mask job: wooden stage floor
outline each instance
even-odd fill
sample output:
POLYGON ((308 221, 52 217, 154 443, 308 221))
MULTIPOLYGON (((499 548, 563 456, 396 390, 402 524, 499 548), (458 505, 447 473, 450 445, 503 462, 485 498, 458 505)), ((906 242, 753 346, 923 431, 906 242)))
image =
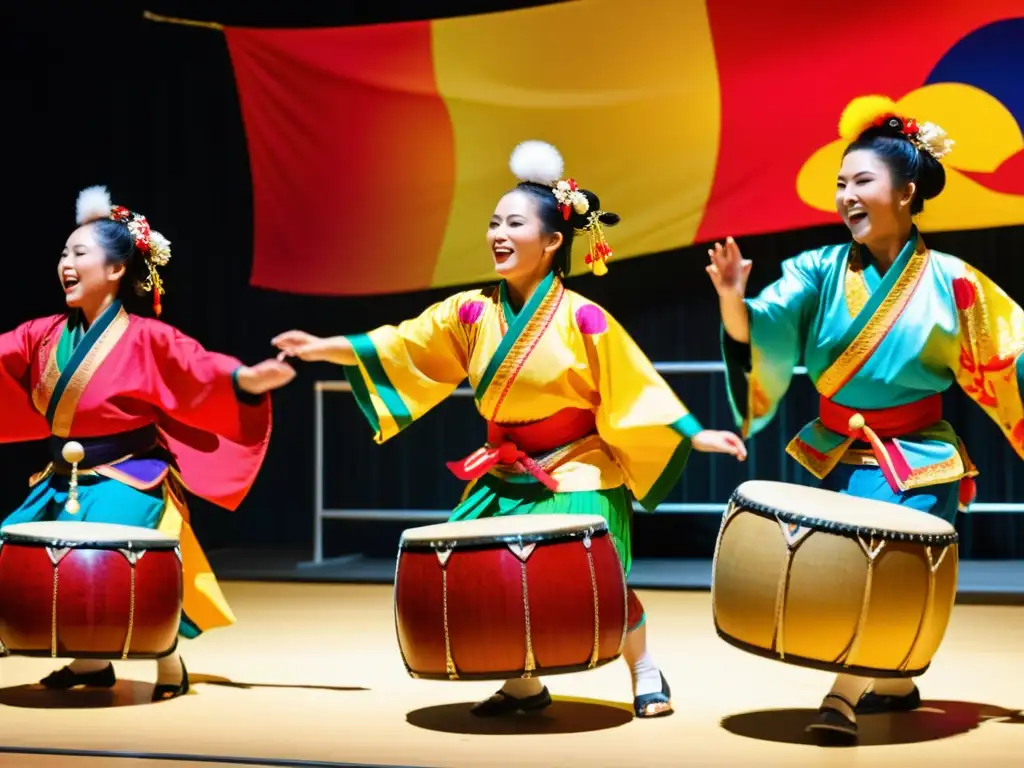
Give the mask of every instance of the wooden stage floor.
POLYGON ((408 679, 396 648, 390 587, 370 585, 238 583, 224 585, 240 622, 234 627, 209 634, 183 648, 194 685, 190 696, 155 705, 148 702, 156 666, 151 662, 117 663, 121 681, 113 691, 54 694, 30 685, 57 665, 51 659, 0 659, 0 766, 74 768, 192 765, 447 766, 721 766, 1001 766, 1020 765, 1024 748, 1024 607, 957 605, 944 644, 920 686, 927 703, 918 713, 861 718, 861 745, 850 748, 817 747, 803 731, 830 682, 828 675, 750 656, 728 646, 714 635, 708 593, 653 591, 640 593, 649 610, 651 649, 673 687, 675 716, 647 721, 632 719, 629 676, 622 661, 588 673, 547 678, 557 702, 543 715, 484 721, 467 714, 470 703, 491 693, 495 683, 430 682, 408 679))

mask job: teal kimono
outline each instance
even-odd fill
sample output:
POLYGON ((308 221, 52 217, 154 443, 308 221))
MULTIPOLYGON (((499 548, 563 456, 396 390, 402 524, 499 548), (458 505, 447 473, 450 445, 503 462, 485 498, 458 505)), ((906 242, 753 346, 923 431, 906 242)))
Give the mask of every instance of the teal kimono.
POLYGON ((801 358, 820 396, 820 417, 800 429, 786 451, 830 490, 911 506, 953 521, 958 510, 973 501, 973 478, 977 473, 953 427, 941 418, 941 393, 955 383, 997 423, 1016 452, 1024 459, 1024 311, 986 276, 955 257, 928 249, 916 229, 892 266, 882 275, 868 250, 851 243, 811 250, 783 263, 783 276, 747 303, 750 323, 750 344, 739 344, 723 333, 727 388, 734 416, 745 437, 756 434, 771 420, 801 358))

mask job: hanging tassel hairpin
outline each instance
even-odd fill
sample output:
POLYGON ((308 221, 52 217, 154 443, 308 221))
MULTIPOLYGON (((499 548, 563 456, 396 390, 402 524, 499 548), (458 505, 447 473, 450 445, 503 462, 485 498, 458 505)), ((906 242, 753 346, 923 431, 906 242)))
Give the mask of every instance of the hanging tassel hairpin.
POLYGON ((594 211, 589 214, 586 225, 583 231, 588 235, 588 252, 585 258, 585 262, 595 276, 602 276, 608 273, 606 262, 612 257, 613 252, 606 239, 600 218, 604 211, 594 211))
POLYGON ((153 308, 155 316, 159 318, 162 312, 162 308, 161 295, 165 293, 162 281, 156 268, 152 261, 147 259, 147 266, 149 273, 148 279, 139 286, 142 291, 151 291, 153 295, 153 308))
POLYGON ((149 273, 149 277, 141 287, 145 291, 153 291, 153 307, 155 315, 159 317, 162 311, 162 302, 161 297, 165 292, 162 280, 157 268, 167 265, 171 257, 170 243, 162 234, 154 230, 150 234, 149 248, 146 254, 146 263, 149 273))

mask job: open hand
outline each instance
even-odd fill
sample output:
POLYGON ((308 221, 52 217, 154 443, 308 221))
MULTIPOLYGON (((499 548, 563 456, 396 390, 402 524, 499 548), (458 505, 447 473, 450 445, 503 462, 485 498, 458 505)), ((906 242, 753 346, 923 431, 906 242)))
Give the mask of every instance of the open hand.
POLYGON ((292 330, 281 334, 272 339, 271 344, 280 350, 277 360, 282 360, 288 357, 296 357, 307 362, 329 361, 334 348, 331 340, 318 337, 300 330, 292 330))
POLYGON ((730 454, 742 462, 747 458, 747 450, 742 438, 732 432, 709 430, 703 430, 692 438, 693 447, 697 450, 702 452, 730 454))
POLYGON ((714 248, 708 251, 711 261, 706 270, 710 277, 719 296, 736 296, 741 299, 745 296, 747 282, 752 266, 752 262, 743 258, 738 246, 733 238, 729 236, 724 247, 719 243, 715 243, 714 248))
POLYGON ((285 386, 295 378, 296 372, 289 364, 275 359, 268 359, 254 366, 245 366, 238 371, 237 379, 238 385, 241 389, 250 394, 256 395, 285 386))

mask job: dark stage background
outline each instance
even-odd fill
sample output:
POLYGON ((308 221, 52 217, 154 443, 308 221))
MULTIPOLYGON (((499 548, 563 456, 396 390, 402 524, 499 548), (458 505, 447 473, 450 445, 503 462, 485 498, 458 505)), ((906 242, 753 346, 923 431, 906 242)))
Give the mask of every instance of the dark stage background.
MULTIPOLYGON (((254 363, 271 353, 269 338, 290 326, 325 334, 360 331, 416 313, 448 290, 384 297, 333 299, 275 294, 248 287, 251 252, 251 192, 245 140, 229 57, 221 32, 144 22, 143 7, 159 14, 248 26, 326 26, 401 20, 396 5, 369 2, 286 4, 167 2, 156 0, 146 6, 113 2, 8 4, 4 11, 4 121, 7 138, 4 193, 7 204, 4 250, 7 273, 0 285, 0 330, 62 308, 54 267, 72 227, 76 193, 85 185, 107 183, 116 202, 142 212, 172 241, 174 257, 166 273, 165 319, 212 348, 254 363)), ((349 395, 328 395, 327 506, 444 509, 456 504, 460 487, 443 465, 478 445, 484 430, 467 399, 452 399, 388 446, 375 447, 349 395)), ((313 502, 313 381, 340 377, 337 369, 307 364, 293 385, 275 395, 276 429, 264 471, 238 514, 194 502, 194 526, 207 547, 304 548, 310 546, 313 502)), ((570 285, 609 308, 656 361, 718 360, 716 296, 704 274, 705 245, 615 264, 611 279, 577 278, 570 285)), ((670 501, 719 502, 748 475, 793 481, 803 479, 781 450, 799 424, 813 416, 814 393, 805 378, 798 378, 778 420, 754 444, 748 466, 696 455, 670 501)), ((947 396, 948 417, 961 431, 981 472, 980 501, 1006 502, 1024 499, 1024 466, 981 411, 957 392, 947 396)), ((993 231, 930 235, 930 245, 970 260, 1024 302, 1024 227, 993 231)), ((635 556, 710 557, 719 517, 668 514, 636 517, 635 556)), ((961 516, 962 557, 1024 558, 1024 519, 1014 515, 961 516)), ((841 227, 742 239, 743 254, 756 261, 750 290, 758 290, 778 275, 780 260, 801 250, 845 238, 841 227)), ((358 550, 392 556, 401 524, 327 523, 327 553, 358 550)), ((0 446, 0 509, 13 509, 26 491, 25 478, 45 462, 41 445, 0 446)), ((730 426, 720 376, 669 377, 706 426, 730 426)), ((432 4, 416 18, 496 10, 523 4, 491 2, 432 4)), ((547 34, 514 44, 548 46, 547 34)), ((400 217, 381 216, 380 227, 400 226, 400 217)))

